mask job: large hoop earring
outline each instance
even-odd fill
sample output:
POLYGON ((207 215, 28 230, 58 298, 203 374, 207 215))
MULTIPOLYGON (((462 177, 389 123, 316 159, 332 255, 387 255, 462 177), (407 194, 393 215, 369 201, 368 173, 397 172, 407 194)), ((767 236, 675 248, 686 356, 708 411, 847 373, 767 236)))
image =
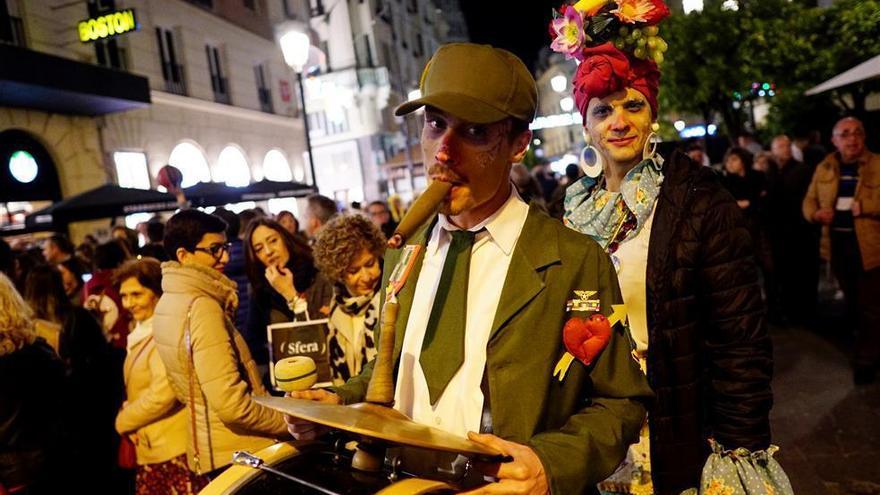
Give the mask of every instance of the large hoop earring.
POLYGON ((579 165, 581 169, 587 177, 594 179, 600 176, 603 171, 604 164, 602 154, 596 147, 592 146, 591 138, 589 133, 585 127, 583 130, 583 137, 586 145, 582 150, 579 156, 579 165))
POLYGON ((601 153, 598 149, 591 145, 587 145, 581 150, 579 164, 581 169, 586 176, 594 179, 600 176, 603 170, 604 163, 601 153))
POLYGON ((655 142, 655 138, 657 138, 657 134, 652 131, 647 138, 643 150, 643 160, 649 160, 655 169, 659 172, 662 168, 664 160, 657 152, 658 142, 655 142))

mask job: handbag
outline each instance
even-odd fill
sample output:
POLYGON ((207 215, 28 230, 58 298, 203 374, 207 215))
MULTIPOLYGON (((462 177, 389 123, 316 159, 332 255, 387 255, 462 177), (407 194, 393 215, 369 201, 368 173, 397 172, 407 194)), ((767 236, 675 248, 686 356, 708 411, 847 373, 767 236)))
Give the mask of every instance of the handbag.
MULTIPOLYGON (((120 468, 127 469, 135 469, 137 466, 137 456, 135 443, 132 441, 130 436, 126 434, 122 434, 120 437, 120 441, 117 456, 117 463, 120 468)), ((141 355, 143 351, 147 346, 143 344, 130 363, 128 370, 132 369, 141 355)), ((126 375, 129 373, 123 373, 126 375)))
POLYGON ((117 459, 117 463, 120 468, 127 469, 135 469, 137 466, 137 462, 136 447, 134 443, 128 435, 121 435, 118 451, 117 459))
POLYGON ((794 495, 789 479, 777 461, 773 458, 773 454, 779 450, 774 444, 764 451, 751 452, 743 448, 732 450, 726 450, 717 442, 710 440, 712 451, 703 469, 699 493, 703 495, 794 495))

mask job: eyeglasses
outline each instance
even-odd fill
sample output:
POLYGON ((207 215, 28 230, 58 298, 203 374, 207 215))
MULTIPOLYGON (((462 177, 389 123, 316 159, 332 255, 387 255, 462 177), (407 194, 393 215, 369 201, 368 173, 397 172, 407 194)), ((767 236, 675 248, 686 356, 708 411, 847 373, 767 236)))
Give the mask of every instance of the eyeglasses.
POLYGON ((201 251, 209 254, 216 259, 218 259, 222 256, 224 252, 229 253, 232 244, 229 242, 225 243, 221 243, 213 244, 207 248, 203 247, 195 247, 194 250, 197 251, 201 251))
POLYGON ((839 137, 845 139, 852 137, 865 137, 865 132, 859 129, 852 131, 846 131, 834 134, 835 137, 839 137))

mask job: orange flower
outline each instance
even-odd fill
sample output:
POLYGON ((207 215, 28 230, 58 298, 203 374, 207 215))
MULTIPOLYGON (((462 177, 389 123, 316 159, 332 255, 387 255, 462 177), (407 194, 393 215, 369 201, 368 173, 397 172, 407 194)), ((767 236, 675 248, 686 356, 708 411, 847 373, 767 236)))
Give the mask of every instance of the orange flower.
POLYGON ((619 18, 621 22, 630 24, 637 23, 644 23, 648 25, 654 25, 669 15, 669 10, 662 0, 614 0, 617 4, 617 9, 610 11, 619 18))

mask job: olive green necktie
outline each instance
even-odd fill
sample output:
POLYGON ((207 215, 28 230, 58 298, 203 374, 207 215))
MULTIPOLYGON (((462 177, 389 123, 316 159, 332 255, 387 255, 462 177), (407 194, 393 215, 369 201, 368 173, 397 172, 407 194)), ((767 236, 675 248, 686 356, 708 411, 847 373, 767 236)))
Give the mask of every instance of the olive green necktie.
POLYGON ((421 349, 419 360, 427 383, 431 405, 436 404, 447 385, 463 363, 466 320, 468 279, 471 253, 475 237, 475 232, 457 230, 449 232, 452 238, 447 252, 421 349))

